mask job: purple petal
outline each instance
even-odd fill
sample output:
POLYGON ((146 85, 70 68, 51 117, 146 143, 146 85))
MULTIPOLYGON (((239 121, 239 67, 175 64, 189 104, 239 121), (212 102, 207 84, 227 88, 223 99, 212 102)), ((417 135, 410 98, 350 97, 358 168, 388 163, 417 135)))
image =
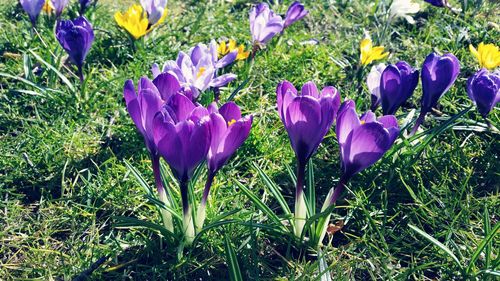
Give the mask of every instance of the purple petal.
POLYGON ((221 87, 226 85, 232 81, 237 77, 235 74, 229 73, 230 74, 225 74, 218 77, 212 80, 209 84, 212 87, 221 87))
POLYGON ((311 96, 315 98, 319 98, 319 93, 318 89, 316 85, 313 81, 308 81, 310 82, 305 83, 302 88, 301 90, 301 94, 304 96, 309 95, 307 96, 311 96))
POLYGON ((233 120, 237 120, 241 119, 241 111, 239 107, 236 103, 232 102, 227 102, 219 109, 219 113, 222 115, 226 122, 230 122, 233 120))
POLYGON ((178 92, 181 88, 179 81, 177 79, 172 73, 166 72, 167 73, 162 73, 156 76, 152 83, 155 85, 164 101, 168 101, 171 96, 178 92))

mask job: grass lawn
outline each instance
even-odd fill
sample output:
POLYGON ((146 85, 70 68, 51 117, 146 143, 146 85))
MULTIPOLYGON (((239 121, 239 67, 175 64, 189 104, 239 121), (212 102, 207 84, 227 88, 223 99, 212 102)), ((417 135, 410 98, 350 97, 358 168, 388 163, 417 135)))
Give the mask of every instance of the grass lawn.
MULTIPOLYGON (((125 107, 123 84, 129 78, 136 83, 141 76, 151 76, 150 65, 175 59, 180 50, 186 51, 197 43, 233 39, 251 49, 248 12, 258 2, 237 0, 189 1, 169 0, 166 21, 132 47, 129 37, 114 21, 113 15, 135 1, 103 0, 85 15, 95 28, 95 41, 85 62, 85 83, 81 85, 71 64, 53 34, 55 20, 42 13, 35 33, 31 32, 29 19, 17 1, 0 0, 0 189, 0 280, 69 280, 89 269, 95 269, 89 280, 229 280, 230 271, 238 264, 243 280, 381 280, 495 280, 500 274, 500 237, 497 231, 500 218, 500 134, 487 127, 466 93, 466 80, 480 67, 467 46, 481 42, 498 44, 500 36, 500 3, 486 0, 479 8, 471 4, 465 12, 456 14, 420 1, 421 11, 414 15, 415 25, 400 19, 387 26, 385 12, 391 1, 345 0, 302 1, 310 13, 274 39, 250 62, 239 61, 226 70, 238 75, 237 79, 221 90, 222 101, 235 92, 234 100, 245 114, 253 114, 254 120, 249 138, 218 174, 210 195, 207 210, 207 230, 198 237, 192 247, 180 248, 167 243, 159 231, 131 223, 132 219, 161 225, 161 218, 144 187, 155 185, 148 152, 125 107), (359 88, 356 73, 359 61, 359 44, 367 32, 377 45, 383 45, 391 54, 382 62, 395 63, 402 60, 419 69, 429 52, 454 53, 461 63, 461 72, 454 86, 441 98, 436 112, 428 114, 419 137, 410 142, 402 135, 379 162, 354 177, 333 211, 332 223, 342 227, 327 235, 319 252, 313 248, 297 245, 288 236, 277 233, 270 218, 242 190, 237 181, 282 218, 284 212, 263 179, 263 173, 278 185, 289 207, 293 208, 295 157, 286 132, 276 110, 276 85, 286 79, 298 87, 311 79, 320 86, 331 85, 338 89, 343 99, 356 100, 358 113, 370 108, 370 94, 364 81, 359 88), (91 268, 99 259, 103 263, 97 268, 91 268), (139 182, 135 170, 146 182, 139 182)), ((318 210, 330 188, 336 184, 341 174, 338 143, 333 128, 327 134, 312 160, 314 168, 307 180, 315 189, 318 210)), ((414 94, 396 114, 401 127, 409 115, 418 116, 422 87, 420 82, 414 94)), ((283 15, 291 1, 271 1, 271 9, 283 15)), ((500 128, 500 111, 494 108, 488 117, 493 127, 500 128)), ((63 18, 76 17, 76 1, 70 1, 72 5, 63 12, 63 18)), ((203 190, 203 174, 194 186, 194 196, 199 199, 203 190)), ((166 177, 171 194, 180 196, 175 182, 166 177)), ((459 9, 461 0, 450 3, 459 9)), ((365 82, 369 68, 362 74, 365 82)), ((205 106, 210 98, 201 98, 205 106)))

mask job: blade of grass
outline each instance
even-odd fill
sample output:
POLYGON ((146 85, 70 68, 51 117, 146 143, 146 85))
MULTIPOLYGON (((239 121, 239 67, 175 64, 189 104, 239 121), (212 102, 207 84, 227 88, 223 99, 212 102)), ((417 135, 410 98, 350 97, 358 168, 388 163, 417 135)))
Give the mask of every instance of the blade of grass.
POLYGON ((492 230, 488 233, 485 234, 487 235, 481 242, 476 250, 473 254, 466 270, 467 273, 470 273, 475 263, 486 246, 489 245, 490 241, 494 238, 500 228, 500 223, 496 223, 496 224, 492 230))
POLYGON ((231 281, 238 281, 243 280, 240 268, 238 262, 237 258, 236 253, 232 245, 230 240, 227 235, 224 235, 225 246, 227 261, 229 269, 229 276, 231 281))
POLYGON ((72 92, 75 92, 75 89, 73 85, 64 74, 63 74, 52 65, 50 64, 44 60, 37 54, 31 50, 28 51, 34 56, 34 57, 48 68, 52 70, 68 87, 72 92))
POLYGON ((286 201, 282 195, 281 190, 268 176, 255 162, 253 162, 253 166, 257 171, 260 177, 264 183, 270 191, 273 196, 278 202, 282 209, 286 215, 291 215, 291 212, 289 207, 286 201))

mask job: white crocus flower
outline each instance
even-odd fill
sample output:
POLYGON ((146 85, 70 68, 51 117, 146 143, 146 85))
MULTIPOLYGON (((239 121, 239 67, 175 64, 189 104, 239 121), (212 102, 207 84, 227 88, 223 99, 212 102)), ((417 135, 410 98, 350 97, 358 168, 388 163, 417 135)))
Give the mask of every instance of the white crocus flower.
POLYGON ((420 5, 417 3, 415 3, 411 0, 394 0, 391 5, 389 9, 390 19, 395 19, 401 17, 406 19, 410 24, 414 24, 415 22, 412 16, 410 15, 416 14, 420 9, 420 5))

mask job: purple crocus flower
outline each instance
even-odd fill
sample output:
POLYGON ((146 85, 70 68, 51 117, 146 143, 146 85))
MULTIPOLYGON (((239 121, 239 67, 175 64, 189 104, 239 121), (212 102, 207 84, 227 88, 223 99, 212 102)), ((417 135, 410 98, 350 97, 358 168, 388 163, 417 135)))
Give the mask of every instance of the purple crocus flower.
MULTIPOLYGON (((167 73, 163 73, 152 81, 145 77, 139 80, 137 92, 132 80, 126 80, 124 87, 124 96, 127 109, 132 119, 138 130, 142 135, 147 148, 150 154, 155 182, 161 201, 168 205, 166 193, 161 177, 160 170, 160 157, 154 140, 153 121, 156 114, 161 110, 165 100, 169 100, 180 88, 180 84, 172 74, 167 73)), ((169 231, 173 232, 173 227, 171 215, 168 211, 162 209, 161 213, 165 226, 169 231)))
POLYGON ((205 158, 209 150, 211 141, 210 124, 210 117, 207 109, 201 106, 197 106, 187 97, 180 93, 175 93, 153 120, 153 131, 154 141, 158 149, 159 154, 163 157, 170 167, 173 173, 178 180, 180 185, 183 209, 183 223, 185 236, 187 244, 191 244, 194 239, 194 226, 191 214, 188 197, 188 185, 189 181, 193 175, 195 169, 205 158))
POLYGON ((409 64, 403 61, 400 61, 394 65, 390 65, 386 67, 381 76, 380 87, 381 102, 384 115, 393 115, 398 109, 413 93, 418 83, 419 77, 418 70, 413 69, 409 64))
POLYGON ((289 7, 286 13, 285 18, 284 24, 283 28, 286 28, 295 22, 301 19, 306 16, 309 12, 309 11, 305 9, 304 5, 299 2, 301 1, 294 1, 289 7))
POLYGON ((499 73, 491 73, 486 69, 481 69, 467 80, 467 91, 468 95, 477 107, 479 112, 483 118, 486 118, 489 113, 495 106, 500 100, 500 77, 499 73))
POLYGON ((92 26, 85 17, 79 17, 73 20, 63 20, 57 22, 55 33, 56 33, 56 37, 62 47, 68 54, 72 62, 77 66, 80 79, 83 83, 83 72, 82 68, 84 63, 85 58, 89 51, 94 40, 94 34, 92 26))
MULTIPOLYGON (((233 51, 218 61, 217 54, 216 41, 212 41, 209 48, 204 44, 199 44, 192 48, 187 54, 181 51, 179 53, 176 61, 171 60, 166 62, 163 67, 163 72, 169 71, 175 75, 183 87, 190 89, 194 98, 197 98, 201 92, 211 87, 217 88, 226 85, 237 77, 231 73, 216 76, 217 69, 225 66, 234 61, 237 55, 237 51, 233 51)), ((152 68, 154 78, 161 73, 159 66, 155 63, 152 68)))
MULTIPOLYGON (((359 118, 356 109, 355 103, 351 100, 348 100, 343 103, 338 112, 336 122, 336 131, 337 139, 339 144, 342 167, 342 175, 336 187, 330 190, 321 211, 323 212, 334 204, 345 188, 346 183, 352 176, 369 167, 382 158, 385 153, 391 148, 400 131, 396 117, 392 115, 387 115, 377 118, 373 112, 369 111, 359 118)), ((326 226, 322 231, 318 244, 322 241, 326 231, 326 226)), ((325 221, 329 221, 329 215, 325 221)))
POLYGON ((430 111, 437 103, 441 96, 447 92, 454 83, 457 78, 460 71, 460 63, 454 55, 450 53, 440 56, 435 53, 431 53, 426 58, 423 64, 421 72, 422 86, 423 94, 421 102, 421 111, 413 129, 411 135, 415 134, 421 124, 424 120, 426 113, 430 111))
POLYGON ((35 27, 38 16, 40 13, 45 3, 45 0, 20 0, 20 3, 23 8, 27 14, 28 14, 33 27, 35 27))
POLYGON ((160 20, 164 13, 167 4, 167 0, 140 0, 141 5, 148 15, 148 20, 150 25, 154 25, 155 24, 160 20))
POLYGON ((206 204, 211 186, 216 173, 224 166, 229 159, 243 143, 247 139, 252 125, 253 117, 249 116, 242 117, 240 107, 233 102, 229 102, 225 104, 218 110, 216 102, 214 102, 209 105, 208 110, 210 114, 211 142, 207 156, 208 172, 207 179, 201 202, 198 211, 196 225, 198 228, 202 228, 205 218, 205 212, 206 204))
POLYGON ((297 159, 297 180, 295 204, 295 235, 300 238, 305 223, 306 213, 305 203, 303 191, 305 169, 308 161, 319 145, 331 127, 335 119, 336 114, 340 105, 340 96, 337 90, 333 87, 325 87, 320 93, 313 81, 303 85, 300 95, 294 87, 289 81, 282 81, 277 88, 277 102, 278 112, 283 123, 287 131, 294 151, 297 159))
POLYGON ((250 11, 249 17, 250 23, 250 28, 254 44, 260 44, 264 45, 277 34, 281 32, 284 27, 284 23, 281 17, 273 12, 266 3, 261 3, 254 7, 250 11))
POLYGON ((366 82, 369 90, 371 94, 371 105, 370 109, 374 112, 379 105, 380 105, 381 101, 380 92, 381 76, 383 71, 385 70, 386 66, 384 63, 380 63, 380 64, 372 66, 371 70, 367 77, 367 82, 366 82))
POLYGON ((55 10, 56 16, 56 17, 60 17, 61 14, 64 9, 68 4, 69 0, 51 0, 51 2, 55 10))

